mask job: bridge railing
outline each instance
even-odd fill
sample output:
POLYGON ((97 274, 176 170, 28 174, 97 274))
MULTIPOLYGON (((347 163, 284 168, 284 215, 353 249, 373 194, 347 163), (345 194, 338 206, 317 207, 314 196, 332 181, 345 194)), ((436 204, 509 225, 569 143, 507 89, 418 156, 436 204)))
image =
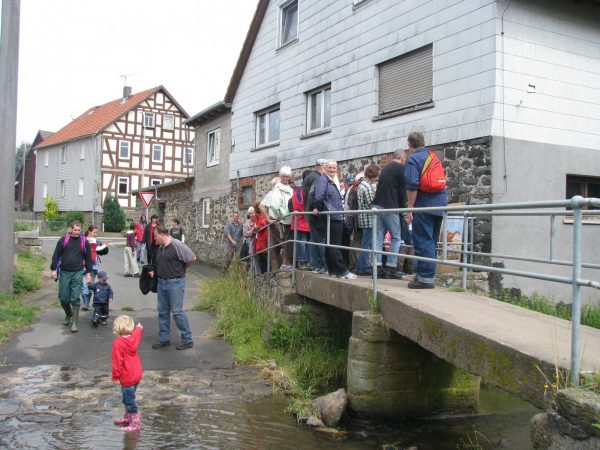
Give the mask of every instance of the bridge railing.
MULTIPOLYGON (((326 216, 326 243, 321 243, 298 240, 298 226, 294 227, 293 239, 272 245, 271 230, 275 223, 270 223, 259 231, 266 229, 268 234, 267 261, 267 271, 271 271, 271 250, 283 246, 287 243, 293 243, 292 268, 292 284, 296 283, 297 249, 298 244, 369 253, 372 261, 372 296, 377 300, 378 278, 376 261, 377 255, 394 256, 462 268, 462 287, 467 288, 467 271, 491 272, 572 285, 572 336, 570 378, 571 385, 577 385, 579 380, 579 364, 581 305, 581 288, 585 286, 600 290, 600 281, 582 278, 582 268, 600 269, 600 264, 582 262, 582 226, 584 217, 599 216, 600 210, 583 208, 600 208, 600 199, 576 196, 569 200, 473 205, 460 205, 441 207, 329 211, 318 212, 318 215, 326 216), (374 216, 391 213, 404 214, 409 212, 421 213, 432 212, 441 212, 443 217, 441 233, 444 237, 437 247, 441 258, 429 258, 410 254, 389 252, 377 247, 377 220, 373 220, 371 249, 364 249, 355 247, 331 244, 331 216, 340 214, 349 215, 365 214, 374 216), (548 258, 541 258, 474 251, 474 224, 476 219, 498 217, 502 216, 522 217, 527 216, 545 216, 549 218, 549 247, 548 258), (475 256, 490 262, 494 259, 513 260, 544 264, 568 266, 572 267, 571 277, 533 271, 513 269, 473 263, 475 256), (573 256, 572 261, 556 259, 555 255, 556 229, 556 218, 572 216, 573 256), (447 242, 448 220, 462 219, 463 239, 460 244, 447 242), (449 258, 449 254, 459 254, 459 259, 449 258)), ((312 215, 312 212, 295 212, 289 214, 296 225, 300 215, 312 215)))

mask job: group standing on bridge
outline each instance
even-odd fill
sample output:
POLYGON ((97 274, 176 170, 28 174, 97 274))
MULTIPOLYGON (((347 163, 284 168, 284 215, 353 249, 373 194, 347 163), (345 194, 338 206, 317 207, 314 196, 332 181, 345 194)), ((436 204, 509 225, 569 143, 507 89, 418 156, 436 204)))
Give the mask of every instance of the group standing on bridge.
POLYGON ((294 239, 294 230, 297 229, 296 257, 297 269, 349 279, 359 276, 371 276, 375 264, 378 278, 400 279, 414 271, 415 275, 407 286, 412 289, 430 289, 435 287, 435 263, 416 260, 412 263, 408 258, 399 258, 395 255, 414 251, 414 255, 435 260, 443 213, 439 211, 397 213, 393 212, 350 214, 343 212, 352 210, 391 209, 447 206, 447 194, 443 172, 437 156, 425 146, 424 135, 419 132, 411 132, 407 140, 408 149, 397 149, 388 163, 383 168, 371 163, 361 172, 344 180, 340 179, 337 161, 318 159, 313 170, 306 170, 293 181, 290 166, 283 166, 271 183, 272 189, 249 209, 243 226, 239 221, 239 213, 235 210, 233 220, 225 226, 227 251, 225 270, 233 258, 250 256, 252 272, 258 274, 268 271, 267 260, 271 261, 271 270, 288 271, 292 269, 293 244, 284 242, 294 239), (355 252, 304 243, 327 244, 327 219, 323 211, 335 212, 329 216, 329 243, 334 246, 350 246, 370 250, 372 245, 372 228, 376 220, 377 232, 376 248, 387 251, 394 255, 378 255, 373 262, 368 252, 355 252), (441 183, 438 187, 430 185, 431 171, 435 167, 443 173, 434 181, 441 183), (293 212, 304 213, 294 217, 288 215, 293 212), (267 247, 273 247, 270 252, 267 258, 267 247))

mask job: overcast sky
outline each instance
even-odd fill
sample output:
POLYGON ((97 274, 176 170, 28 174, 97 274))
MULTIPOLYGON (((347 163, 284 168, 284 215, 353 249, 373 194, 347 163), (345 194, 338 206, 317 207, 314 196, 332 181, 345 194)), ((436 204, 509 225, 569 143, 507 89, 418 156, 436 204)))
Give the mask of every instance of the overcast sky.
POLYGON ((121 97, 124 81, 121 75, 128 74, 127 85, 132 86, 134 93, 163 84, 188 113, 193 115, 223 98, 258 0, 21 0, 17 142, 32 141, 38 130, 57 131, 89 108, 121 97))

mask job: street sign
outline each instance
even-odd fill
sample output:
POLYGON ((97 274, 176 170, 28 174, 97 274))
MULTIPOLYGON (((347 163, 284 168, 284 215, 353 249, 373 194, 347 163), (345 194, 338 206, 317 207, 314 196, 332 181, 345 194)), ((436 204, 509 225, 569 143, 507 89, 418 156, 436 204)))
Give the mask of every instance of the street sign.
POLYGON ((155 192, 153 191, 149 191, 151 192, 139 192, 139 195, 146 207, 147 209, 155 197, 155 192))

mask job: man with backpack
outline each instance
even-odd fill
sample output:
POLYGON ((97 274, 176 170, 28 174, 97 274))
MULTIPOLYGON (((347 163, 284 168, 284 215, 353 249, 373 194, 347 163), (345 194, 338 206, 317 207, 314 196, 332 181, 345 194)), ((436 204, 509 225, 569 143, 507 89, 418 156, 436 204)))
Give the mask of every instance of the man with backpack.
POLYGON ((51 267, 51 278, 59 283, 59 297, 62 307, 65 312, 64 326, 71 324, 71 332, 77 332, 80 306, 80 300, 82 288, 82 278, 85 271, 86 277, 86 283, 91 284, 92 259, 90 246, 85 237, 81 235, 81 223, 76 220, 71 223, 71 231, 58 240, 52 259, 51 267))
MULTIPOLYGON (((447 206, 447 195, 445 173, 442 165, 435 153, 426 148, 423 134, 419 132, 411 132, 408 137, 408 143, 410 155, 405 165, 405 175, 407 190, 408 208, 447 206)), ((435 259, 436 253, 443 217, 443 211, 432 211, 428 212, 410 212, 406 214, 405 219, 408 223, 412 223, 412 236, 415 255, 435 259)), ((436 264, 432 262, 415 261, 414 267, 416 275, 413 281, 409 282, 408 287, 412 289, 433 289, 434 285, 436 264)))

